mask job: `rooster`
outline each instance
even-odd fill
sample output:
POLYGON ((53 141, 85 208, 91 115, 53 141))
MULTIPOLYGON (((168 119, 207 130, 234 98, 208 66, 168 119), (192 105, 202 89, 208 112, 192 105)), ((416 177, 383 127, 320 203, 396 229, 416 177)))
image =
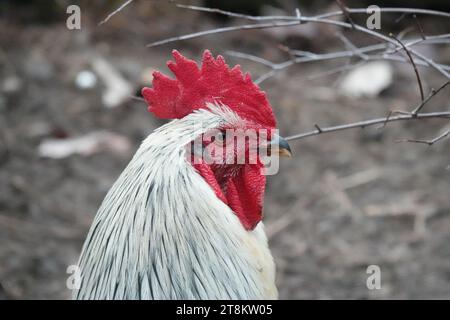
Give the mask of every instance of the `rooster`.
MULTIPOLYGON (((268 155, 290 155, 290 148, 286 141, 274 133, 276 120, 266 96, 251 79, 248 73, 244 75, 238 65, 230 69, 221 56, 214 58, 208 50, 204 52, 201 66, 173 50, 174 61, 168 61, 168 66, 175 76, 175 80, 158 72, 154 73, 152 88, 143 88, 142 94, 149 106, 149 111, 159 118, 173 120, 157 129, 145 139, 131 161, 107 194, 96 215, 83 247, 79 262, 80 286, 73 293, 74 299, 276 299, 278 294, 275 284, 275 269, 262 222, 262 212, 265 184, 264 163, 259 157, 252 163, 231 161, 213 162, 204 159, 199 155, 209 147, 217 150, 220 141, 224 145, 229 142, 225 137, 229 130, 246 129, 268 132, 266 142, 258 142, 257 149, 265 149, 268 155), (204 138, 211 130, 217 132, 214 140, 204 138)), ((215 152, 215 156, 237 160, 236 146, 230 150, 215 152)), ((244 147, 246 158, 250 149, 247 139, 244 147)))

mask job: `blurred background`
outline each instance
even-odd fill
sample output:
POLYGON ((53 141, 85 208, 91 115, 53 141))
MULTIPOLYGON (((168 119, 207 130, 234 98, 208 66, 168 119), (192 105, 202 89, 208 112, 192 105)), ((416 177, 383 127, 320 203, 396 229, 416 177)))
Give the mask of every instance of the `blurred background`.
MULTIPOLYGON (((145 103, 129 96, 138 96, 141 88, 151 84, 153 69, 169 72, 165 64, 174 48, 197 60, 204 49, 224 55, 229 65, 239 64, 256 78, 268 71, 265 66, 226 55, 227 50, 239 50, 276 62, 290 59, 282 46, 320 53, 343 50, 343 43, 334 34, 339 30, 328 25, 306 24, 297 27, 232 32, 147 48, 146 44, 169 37, 239 23, 236 19, 181 9, 166 1, 135 1, 103 25, 97 24, 124 1, 2 1, 0 5, 0 299, 66 299, 71 296, 66 284, 68 265, 75 264, 95 213, 107 191, 133 155, 141 140, 164 122, 147 113, 145 103), (81 30, 68 30, 66 9, 72 3, 81 7, 81 30)), ((291 142, 294 158, 282 162, 279 174, 269 177, 265 202, 265 222, 277 268, 277 282, 282 299, 353 299, 450 298, 450 138, 429 147, 421 144, 394 142, 400 138, 432 138, 450 126, 447 120, 390 123, 383 129, 365 128, 291 142), (381 290, 368 290, 366 268, 373 263, 381 268, 381 290)), ((315 123, 325 126, 385 116, 392 109, 410 110, 421 100, 411 64, 383 64, 381 68, 387 74, 380 87, 368 96, 361 95, 348 78, 349 72, 327 75, 323 73, 348 62, 336 60, 327 62, 301 64, 279 73, 260 85, 267 93, 279 121, 280 133, 285 136, 312 130, 315 123), (349 81, 350 88, 341 86, 349 81)), ((339 9, 334 1, 206 1, 182 1, 249 14, 292 15, 297 6, 305 16, 339 9)), ((382 14, 382 33, 397 33, 412 27, 407 37, 420 37, 414 18, 397 14, 382 14)), ((449 20, 419 15, 420 24, 426 35, 450 33, 449 20)), ((417 46, 428 58, 450 65, 450 45, 417 46)), ((433 69, 419 68, 426 93, 446 80, 433 69)), ((449 1, 408 1, 408 7, 426 8, 450 12, 449 1)), ((427 105, 427 111, 448 110, 449 90, 444 90, 427 105)), ((404 1, 346 1, 349 7, 406 5, 404 1)), ((346 31, 346 36, 359 46, 374 42, 367 36, 346 31)))

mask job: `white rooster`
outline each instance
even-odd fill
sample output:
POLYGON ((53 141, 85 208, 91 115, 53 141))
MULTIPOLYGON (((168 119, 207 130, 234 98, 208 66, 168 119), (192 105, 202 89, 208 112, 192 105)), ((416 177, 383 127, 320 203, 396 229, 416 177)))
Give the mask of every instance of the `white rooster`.
MULTIPOLYGON (((263 224, 261 223, 265 184, 263 163, 260 158, 254 163, 226 161, 210 163, 198 156, 204 149, 229 142, 215 134, 215 142, 203 138, 211 129, 227 135, 229 130, 248 129, 274 131, 276 121, 266 95, 252 81, 248 74, 243 75, 239 66, 230 69, 221 56, 214 58, 209 51, 205 51, 201 67, 174 50, 174 61, 167 64, 177 78, 171 79, 158 72, 154 73, 153 88, 144 88, 142 93, 149 105, 149 110, 159 118, 176 119, 156 130, 146 138, 132 160, 109 191, 97 213, 84 245, 79 262, 82 285, 72 295, 76 299, 277 299, 274 262, 269 250, 263 224), (200 149, 192 146, 195 139, 200 139, 200 149)), ((269 133, 270 144, 257 146, 268 149, 272 154, 290 155, 289 145, 281 137, 269 133)), ((231 160, 237 160, 235 147, 231 153, 231 160)), ((230 152, 216 153, 230 159, 230 152)))

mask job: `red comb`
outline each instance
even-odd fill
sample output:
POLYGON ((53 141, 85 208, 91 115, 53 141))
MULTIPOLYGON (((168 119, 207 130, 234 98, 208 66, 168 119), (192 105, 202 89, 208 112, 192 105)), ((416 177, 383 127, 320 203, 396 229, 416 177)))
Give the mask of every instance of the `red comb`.
POLYGON ((206 102, 219 102, 227 106, 238 114, 242 118, 256 122, 264 126, 275 127, 276 121, 271 107, 265 94, 257 85, 253 83, 249 74, 243 74, 239 65, 230 69, 220 54, 215 60, 210 51, 206 50, 203 55, 201 69, 197 66, 196 62, 181 55, 177 50, 172 53, 175 61, 168 61, 168 66, 177 79, 172 79, 158 72, 154 72, 153 88, 143 88, 142 94, 149 106, 149 111, 153 113, 158 117, 168 119, 182 118, 198 108, 206 108, 206 102))

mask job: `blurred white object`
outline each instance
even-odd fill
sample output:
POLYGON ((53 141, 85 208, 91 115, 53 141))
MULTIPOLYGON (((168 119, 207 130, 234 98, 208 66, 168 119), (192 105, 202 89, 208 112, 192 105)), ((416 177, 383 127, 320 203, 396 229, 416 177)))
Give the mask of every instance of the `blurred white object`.
POLYGON ((22 87, 22 81, 19 77, 13 76, 12 76, 5 78, 3 81, 2 87, 2 91, 5 93, 14 93, 20 91, 22 87))
POLYGON ((106 131, 96 131, 80 137, 64 139, 46 139, 42 141, 38 148, 39 156, 56 159, 62 159, 70 156, 76 154, 87 156, 106 150, 110 150, 117 154, 124 155, 128 154, 131 149, 131 144, 128 139, 118 134, 106 131))
POLYGON ((380 61, 378 62, 371 62, 356 68, 347 74, 340 85, 340 90, 346 95, 352 97, 360 97, 364 96, 369 97, 375 97, 383 90, 391 85, 393 77, 393 71, 391 66, 388 62, 380 61))
POLYGON ((96 75, 92 72, 88 70, 84 70, 80 72, 79 72, 76 77, 75 82, 78 88, 85 90, 91 89, 95 87, 97 83, 97 79, 96 75))
POLYGON ((98 75, 104 83, 106 88, 103 94, 102 99, 104 105, 109 108, 113 108, 117 107, 129 99, 133 94, 133 87, 128 81, 124 79, 116 68, 105 60, 101 58, 95 58, 92 62, 92 66, 94 70, 98 75))

